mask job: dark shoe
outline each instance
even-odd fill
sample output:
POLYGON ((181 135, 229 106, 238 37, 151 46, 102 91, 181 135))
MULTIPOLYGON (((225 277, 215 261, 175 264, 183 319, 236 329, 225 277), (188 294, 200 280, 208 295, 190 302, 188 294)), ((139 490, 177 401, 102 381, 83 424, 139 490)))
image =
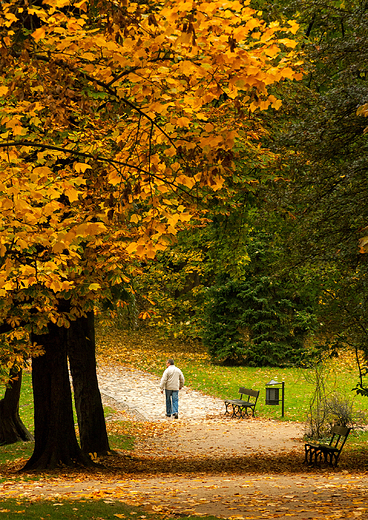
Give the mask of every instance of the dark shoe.
POLYGON ((178 419, 178 413, 174 413, 176 414, 173 414, 173 417, 176 419, 178 419))

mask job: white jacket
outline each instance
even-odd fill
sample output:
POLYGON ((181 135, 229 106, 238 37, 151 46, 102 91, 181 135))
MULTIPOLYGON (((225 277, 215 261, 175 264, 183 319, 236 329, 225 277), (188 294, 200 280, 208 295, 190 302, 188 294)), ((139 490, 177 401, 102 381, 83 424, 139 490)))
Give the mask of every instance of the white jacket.
POLYGON ((165 389, 170 390, 178 390, 183 388, 185 379, 181 370, 174 365, 170 365, 164 372, 160 384, 160 388, 161 390, 165 389))

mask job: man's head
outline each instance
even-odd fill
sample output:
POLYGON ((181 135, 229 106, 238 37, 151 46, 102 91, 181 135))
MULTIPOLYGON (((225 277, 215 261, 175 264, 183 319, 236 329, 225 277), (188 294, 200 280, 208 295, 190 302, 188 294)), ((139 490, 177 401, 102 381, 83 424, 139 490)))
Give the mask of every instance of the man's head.
POLYGON ((166 366, 174 365, 174 360, 171 358, 169 358, 166 363, 168 365, 166 366))

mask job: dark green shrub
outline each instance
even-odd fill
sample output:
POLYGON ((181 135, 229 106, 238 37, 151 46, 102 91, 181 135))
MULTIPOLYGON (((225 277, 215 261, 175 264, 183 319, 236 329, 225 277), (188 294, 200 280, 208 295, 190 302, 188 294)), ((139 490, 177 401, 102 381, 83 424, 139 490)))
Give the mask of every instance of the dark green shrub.
POLYGON ((305 354, 304 340, 313 317, 300 303, 285 296, 281 287, 276 285, 267 277, 263 277, 255 282, 251 279, 242 282, 236 281, 230 281, 225 284, 216 286, 208 290, 202 340, 207 347, 213 361, 228 364, 245 364, 249 366, 276 366, 297 365, 301 363, 305 354))
POLYGON ((273 276, 271 261, 272 255, 262 247, 262 243, 253 241, 249 246, 250 261, 242 279, 227 280, 208 289, 204 314, 202 340, 207 347, 213 361, 228 364, 244 364, 250 366, 286 366, 301 364, 307 353, 305 346, 305 338, 315 325, 315 316, 307 304, 306 297, 302 297, 292 283, 284 277, 273 276))

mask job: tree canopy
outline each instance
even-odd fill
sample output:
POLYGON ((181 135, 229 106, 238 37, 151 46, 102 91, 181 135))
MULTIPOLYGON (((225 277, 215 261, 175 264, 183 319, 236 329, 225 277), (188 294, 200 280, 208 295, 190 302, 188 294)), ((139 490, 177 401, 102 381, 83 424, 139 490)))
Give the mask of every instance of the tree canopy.
POLYGON ((253 146, 251 115, 257 109, 278 108, 282 102, 269 92, 270 86, 286 79, 300 79, 300 73, 295 66, 294 41, 288 37, 298 30, 296 22, 265 24, 254 9, 237 2, 166 2, 153 7, 141 4, 72 2, 64 0, 52 0, 41 3, 8 2, 1 5, 1 44, 0 111, 1 239, 0 293, 2 297, 2 313, 12 325, 19 323, 21 315, 41 327, 51 320, 63 326, 64 320, 55 309, 54 297, 71 298, 72 308, 77 309, 82 298, 84 308, 95 298, 97 289, 122 280, 126 274, 126 265, 130 258, 151 258, 168 244, 168 239, 196 213, 195 202, 205 189, 218 190, 233 171, 237 148, 253 146))

